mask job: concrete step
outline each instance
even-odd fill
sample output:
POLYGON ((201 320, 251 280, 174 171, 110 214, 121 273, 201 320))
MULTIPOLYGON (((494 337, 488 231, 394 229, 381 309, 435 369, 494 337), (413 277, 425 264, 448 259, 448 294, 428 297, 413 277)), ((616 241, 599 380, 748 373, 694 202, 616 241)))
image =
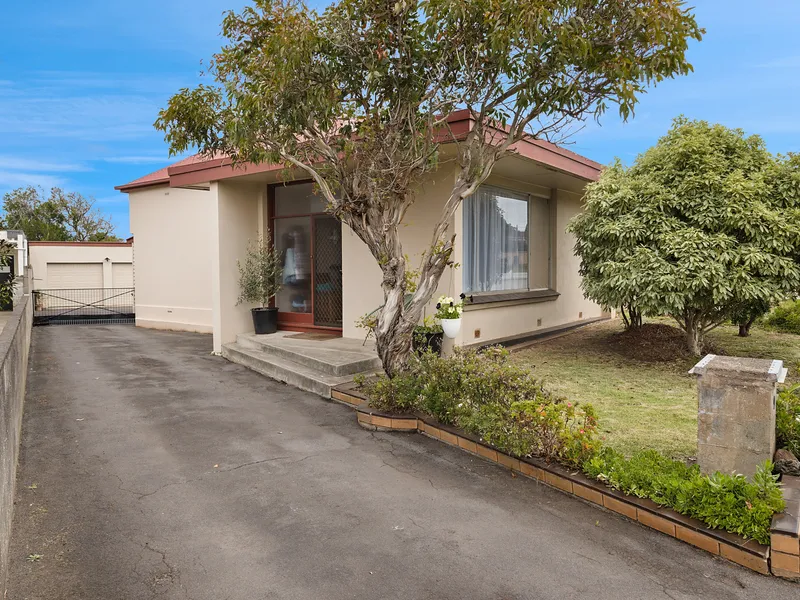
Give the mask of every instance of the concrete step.
POLYGON ((263 353, 304 365, 314 371, 337 377, 375 370, 381 368, 380 359, 367 348, 359 347, 354 341, 337 339, 326 341, 309 340, 305 341, 274 335, 239 334, 236 343, 241 347, 259 351, 263 353))
POLYGON ((273 354, 269 354, 256 349, 245 347, 237 343, 223 345, 222 353, 223 357, 273 379, 283 382, 303 390, 315 393, 325 398, 331 398, 331 389, 341 384, 352 381, 353 375, 335 376, 313 370, 307 366, 273 354))

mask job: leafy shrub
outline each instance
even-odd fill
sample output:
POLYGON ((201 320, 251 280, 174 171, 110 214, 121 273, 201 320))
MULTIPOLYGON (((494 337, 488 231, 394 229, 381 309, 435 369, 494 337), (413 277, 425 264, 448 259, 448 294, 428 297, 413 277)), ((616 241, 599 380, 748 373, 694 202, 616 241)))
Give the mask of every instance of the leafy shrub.
POLYGON ((764 327, 771 330, 784 333, 800 334, 800 300, 783 303, 775 308, 764 318, 763 323, 764 327))
POLYGON ((798 393, 800 386, 795 386, 780 393, 777 400, 776 429, 778 447, 787 449, 796 456, 800 456, 800 396, 798 393))
POLYGON ((238 261, 240 293, 238 303, 258 303, 264 308, 281 288, 283 271, 280 253, 272 247, 271 241, 268 235, 249 242, 244 262, 238 261))
POLYGON ((547 402, 525 400, 512 403, 507 410, 486 404, 479 410, 464 417, 461 423, 467 430, 477 434, 487 442, 511 454, 519 456, 537 456, 556 461, 578 468, 600 448, 596 437, 597 421, 593 408, 588 404, 578 408, 572 403, 561 400, 547 402))
MULTIPOLYGON (((10 277, 0 284, 0 306, 7 306, 11 304, 13 297, 16 284, 14 277, 10 277)), ((5 240, 0 240, 0 266, 8 266, 11 258, 16 248, 12 243, 5 240)))
POLYGON ((459 349, 450 357, 441 357, 429 351, 411 361, 409 371, 391 378, 380 378, 366 385, 374 407, 390 410, 410 411, 417 410, 431 415, 444 424, 455 425, 478 436, 502 450, 517 456, 536 456, 578 466, 597 449, 597 420, 591 406, 579 406, 561 399, 552 397, 525 368, 510 363, 508 351, 501 348, 491 348, 481 352, 459 349))
POLYGON ((669 507, 684 515, 698 519, 710 527, 732 532, 768 545, 772 514, 782 511, 785 506, 776 476, 772 474, 772 464, 768 461, 759 468, 750 482, 744 476, 719 473, 707 476, 701 474, 698 466, 671 460, 652 450, 637 453, 629 459, 610 448, 605 448, 584 463, 584 471, 588 476, 605 482, 612 487, 630 495, 649 499, 660 505, 669 507))

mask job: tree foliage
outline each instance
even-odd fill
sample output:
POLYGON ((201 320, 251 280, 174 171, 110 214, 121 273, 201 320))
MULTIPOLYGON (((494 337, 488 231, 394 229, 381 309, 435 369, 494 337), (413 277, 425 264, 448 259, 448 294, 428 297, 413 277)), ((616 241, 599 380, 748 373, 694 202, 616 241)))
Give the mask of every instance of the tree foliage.
POLYGON ((627 118, 646 86, 691 70, 685 55, 689 38, 700 39, 702 32, 681 0, 340 0, 319 14, 297 0, 255 0, 252 6, 226 16, 222 28, 227 43, 213 59, 209 71, 215 82, 176 94, 156 121, 175 153, 196 147, 205 155, 226 154, 236 163, 282 163, 302 177, 311 177, 329 202, 329 211, 349 226, 365 243, 382 269, 385 301, 376 328, 377 349, 389 374, 403 367, 410 350, 412 332, 451 258, 455 238, 448 230, 457 206, 489 176, 498 160, 514 152, 513 146, 526 136, 558 140, 573 122, 602 114, 611 103, 627 118), (424 176, 439 166, 439 148, 444 142, 456 145, 456 175, 419 267, 420 277, 410 302, 405 302, 407 265, 398 230, 424 176), (449 129, 447 116, 457 109, 468 109, 473 125, 467 134, 456 137, 449 129))
POLYGON ((753 314, 800 289, 800 156, 774 157, 766 150, 763 140, 757 136, 746 137, 741 130, 678 118, 669 132, 627 169, 618 160, 587 190, 585 211, 570 224, 577 237, 575 249, 580 258, 585 296, 609 307, 634 307, 646 315, 671 315, 686 333, 689 348, 698 353, 703 334, 731 317, 746 323, 753 314))
POLYGON ((52 188, 48 197, 41 188, 27 187, 16 189, 4 194, 0 222, 0 227, 7 229, 23 230, 30 241, 110 241, 119 239, 114 236, 114 227, 109 218, 101 213, 95 206, 95 200, 74 192, 65 192, 59 188, 52 188))
MULTIPOLYGON (((12 301, 16 284, 16 280, 12 272, 12 276, 0 283, 0 306, 5 307, 10 305, 12 301)), ((7 240, 0 239, 0 266, 9 266, 13 255, 16 250, 16 246, 7 240)))

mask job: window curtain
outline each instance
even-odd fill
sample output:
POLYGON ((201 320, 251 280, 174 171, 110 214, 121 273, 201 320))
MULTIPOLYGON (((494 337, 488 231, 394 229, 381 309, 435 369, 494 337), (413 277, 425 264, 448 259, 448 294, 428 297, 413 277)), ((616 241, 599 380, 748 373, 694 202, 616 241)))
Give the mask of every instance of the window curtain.
POLYGON ((463 285, 465 293, 471 293, 528 289, 529 223, 528 196, 490 186, 481 186, 473 195, 464 200, 463 209, 464 234, 463 247, 463 285))

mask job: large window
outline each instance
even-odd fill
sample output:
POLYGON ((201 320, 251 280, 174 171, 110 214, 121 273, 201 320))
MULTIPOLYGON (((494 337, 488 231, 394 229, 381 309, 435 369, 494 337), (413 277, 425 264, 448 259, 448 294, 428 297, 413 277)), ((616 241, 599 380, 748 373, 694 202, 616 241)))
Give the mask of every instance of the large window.
POLYGON ((463 288, 466 293, 517 291, 547 288, 549 283, 549 206, 547 200, 492 186, 481 186, 475 194, 465 200, 463 206, 463 288))

